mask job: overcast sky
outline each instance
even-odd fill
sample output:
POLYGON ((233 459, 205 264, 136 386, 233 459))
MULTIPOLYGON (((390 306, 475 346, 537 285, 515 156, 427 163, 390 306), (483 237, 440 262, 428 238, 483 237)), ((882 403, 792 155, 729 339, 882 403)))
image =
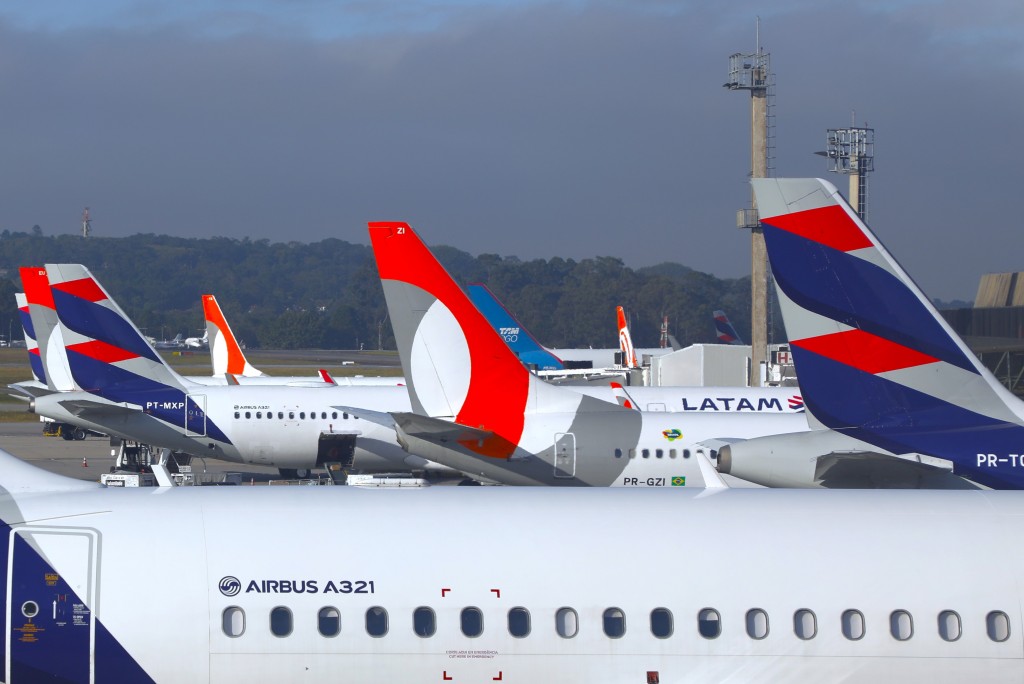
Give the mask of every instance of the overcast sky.
MULTIPOLYGON (((1024 96, 1024 4, 1018 0, 934 0, 715 2, 648 0, 552 2, 461 0, 218 0, 93 0, 6 0, 0 7, 0 85, 4 142, 0 167, 0 229, 25 231, 38 223, 46 234, 77 232, 83 207, 90 206, 96 236, 122 236, 142 232, 309 242, 331 236, 366 244, 366 220, 407 220, 431 243, 522 258, 615 255, 634 267, 672 260, 725 278, 749 274, 749 236, 735 228, 735 210, 749 203, 749 94, 725 90, 730 53, 755 51, 755 16, 776 76, 776 176, 826 176, 825 131, 855 122, 876 128, 876 170, 871 181, 869 223, 928 295, 973 300, 981 273, 1023 269, 1021 215, 1024 96)), ((845 192, 847 179, 827 174, 845 192)))

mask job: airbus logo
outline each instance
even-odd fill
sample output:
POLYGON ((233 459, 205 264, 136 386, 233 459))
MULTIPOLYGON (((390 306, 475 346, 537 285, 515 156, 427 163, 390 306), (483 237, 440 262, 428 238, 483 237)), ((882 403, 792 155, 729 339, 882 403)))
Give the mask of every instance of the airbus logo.
POLYGON ((225 596, 232 597, 238 594, 241 589, 241 583, 235 576, 224 576, 219 583, 219 591, 225 596))

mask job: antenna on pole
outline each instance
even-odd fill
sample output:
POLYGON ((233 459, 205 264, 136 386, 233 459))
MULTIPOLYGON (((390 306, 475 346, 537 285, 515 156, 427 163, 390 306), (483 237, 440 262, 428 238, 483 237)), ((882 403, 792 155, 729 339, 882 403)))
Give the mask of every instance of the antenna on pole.
POLYGON ((85 207, 82 216, 82 238, 88 238, 91 232, 91 221, 90 216, 89 207, 85 207))

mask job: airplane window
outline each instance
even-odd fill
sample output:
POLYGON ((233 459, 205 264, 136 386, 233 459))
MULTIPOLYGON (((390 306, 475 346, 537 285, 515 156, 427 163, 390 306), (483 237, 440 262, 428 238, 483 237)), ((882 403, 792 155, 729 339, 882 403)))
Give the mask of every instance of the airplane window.
POLYGON ((417 607, 413 614, 413 628, 416 635, 425 638, 433 636, 436 631, 436 616, 433 610, 428 607, 417 607))
POLYGON ((604 611, 603 618, 603 628, 606 635, 611 638, 621 638, 625 632, 625 617, 623 611, 617 608, 609 608, 604 611))
POLYGON ((564 638, 571 638, 577 635, 578 629, 578 616, 574 609, 565 607, 560 609, 556 612, 556 630, 559 635, 564 638))
POLYGON ((324 607, 318 613, 318 630, 320 634, 326 637, 333 637, 338 635, 340 631, 341 625, 340 611, 336 608, 332 607, 324 607))
POLYGON ((955 641, 959 639, 961 635, 961 622, 960 617, 956 612, 947 610, 939 613, 938 618, 938 628, 941 638, 947 641, 955 641))
POLYGON ((522 607, 513 607, 508 614, 508 629, 510 634, 516 638, 523 638, 529 635, 531 630, 531 623, 530 614, 528 610, 522 607))
POLYGON ((687 448, 682 450, 682 455, 684 459, 686 459, 690 458, 690 452, 687 448))
POLYGON ((230 606, 223 611, 222 616, 222 628, 224 633, 228 636, 234 638, 241 636, 245 630, 245 615, 242 608, 234 606, 230 606))
POLYGON ((283 419, 284 417, 284 413, 279 411, 277 415, 278 419, 283 419))
POLYGON ((326 412, 322 412, 321 415, 321 419, 326 419, 327 417, 327 416, 326 412))
POLYGON ((864 615, 858 610, 847 610, 842 614, 841 621, 843 636, 850 640, 858 640, 864 637, 865 631, 864 615))
POLYGON ((650 450, 646 448, 642 450, 642 457, 645 458, 649 458, 650 456, 650 450))
POLYGON ((373 637, 381 637, 387 634, 388 628, 388 613, 383 607, 375 606, 367 610, 365 616, 365 625, 367 633, 373 637))
POLYGON ((750 609, 746 615, 746 629, 748 634, 751 638, 759 640, 764 638, 768 635, 769 629, 769 622, 767 614, 763 609, 750 609))
POLYGON ((292 421, 295 417, 295 413, 290 411, 288 414, 288 418, 292 421))
POLYGON ((269 420, 273 418, 273 413, 269 411, 268 410, 266 418, 269 420))
POLYGON ((247 419, 251 419, 251 412, 247 411, 246 413, 245 411, 245 418, 247 419))
POLYGON ((287 607, 274 607, 270 614, 270 628, 272 633, 278 637, 284 637, 291 634, 293 621, 291 612, 287 607))
POLYGON ((344 420, 345 420, 349 419, 349 414, 348 416, 347 412, 343 412, 342 416, 344 420))
POLYGON ((898 640, 903 641, 910 639, 913 634, 913 624, 911 615, 906 610, 895 610, 890 616, 890 631, 893 637, 898 640))
POLYGON ((659 448, 655 450, 655 454, 656 458, 663 458, 664 452, 662 451, 664 450, 659 448))
POLYGON ((1008 640, 1010 633, 1010 628, 1009 619, 1006 613, 999 611, 992 611, 986 617, 986 622, 987 632, 990 639, 997 642, 1002 642, 1008 640))
POLYGON ((674 449, 669 449, 669 458, 674 459, 677 457, 677 453, 676 449, 672 448, 674 449))
POLYGON ((483 620, 482 613, 479 608, 473 607, 468 607, 463 609, 460 616, 461 630, 464 635, 471 638, 480 636, 483 630, 483 620))
POLYGON ((800 609, 794 613, 794 631, 798 638, 805 640, 813 639, 816 635, 816 617, 812 610, 804 609, 800 609))
POLYGON ((300 411, 299 418, 304 420, 306 416, 305 417, 305 412, 301 412, 300 411))
POLYGON ((721 633, 721 625, 719 613, 715 609, 705 608, 700 611, 698 615, 698 630, 700 635, 707 639, 717 638, 721 633))
POLYGON ((630 448, 628 451, 628 457, 633 460, 636 456, 636 452, 635 448, 630 448))
POLYGON ((338 415, 337 412, 332 412, 331 416, 333 420, 334 419, 337 419, 338 415))
POLYGON ((622 457, 622 451, 619 447, 614 450, 614 457, 618 459, 622 457))
POLYGON ((650 615, 650 626, 652 634, 657 638, 663 639, 671 636, 673 632, 673 616, 670 610, 666 608, 655 608, 650 615))
POLYGON ((235 419, 239 419, 240 417, 240 412, 236 411, 235 413, 234 411, 234 417, 235 419))
POLYGON ((257 419, 261 419, 262 417, 262 412, 256 412, 255 416, 257 419))

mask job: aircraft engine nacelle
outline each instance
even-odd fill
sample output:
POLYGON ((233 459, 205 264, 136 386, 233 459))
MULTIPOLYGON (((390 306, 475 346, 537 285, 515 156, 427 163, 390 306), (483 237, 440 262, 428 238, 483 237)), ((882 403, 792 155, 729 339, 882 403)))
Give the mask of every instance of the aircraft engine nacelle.
POLYGON ((952 463, 943 459, 916 453, 895 454, 834 431, 822 430, 812 432, 777 435, 751 439, 722 447, 718 453, 718 472, 770 487, 830 488, 973 489, 979 486, 955 474, 952 463))
POLYGON ((723 446, 718 451, 717 461, 719 472, 768 487, 820 487, 815 481, 818 458, 825 452, 815 444, 808 445, 808 439, 815 433, 795 433, 769 436, 742 441, 723 446))

